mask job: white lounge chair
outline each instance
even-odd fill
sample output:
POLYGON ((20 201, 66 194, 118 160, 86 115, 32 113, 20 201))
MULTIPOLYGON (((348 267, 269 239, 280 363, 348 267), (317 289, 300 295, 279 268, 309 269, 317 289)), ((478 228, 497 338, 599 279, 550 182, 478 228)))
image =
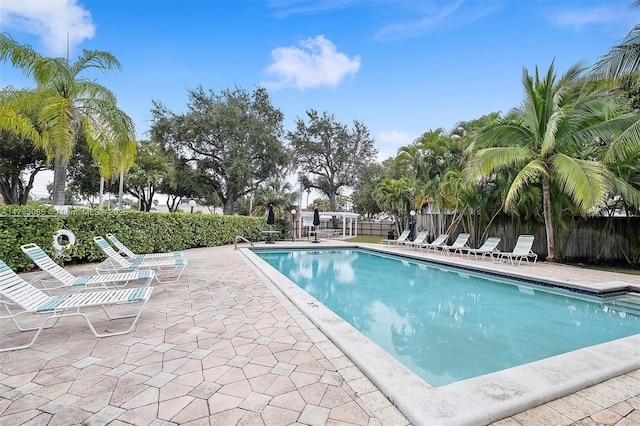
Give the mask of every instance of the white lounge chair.
POLYGON ((455 253, 455 251, 464 248, 468 248, 467 244, 471 234, 465 233, 459 233, 455 241, 450 245, 443 244, 434 248, 437 250, 439 249, 443 251, 447 251, 448 254, 455 253))
POLYGON ((76 277, 56 263, 36 244, 32 243, 21 246, 21 250, 39 267, 43 270, 43 274, 36 278, 42 284, 43 288, 47 293, 51 290, 63 287, 83 287, 84 289, 97 288, 123 287, 131 282, 139 281, 142 286, 148 286, 155 276, 155 272, 151 270, 143 270, 123 273, 76 277), (53 277, 55 281, 46 279, 44 277, 53 277))
POLYGON ((435 252, 439 246, 444 245, 448 237, 448 234, 440 234, 434 241, 430 243, 425 243, 420 245, 421 250, 422 249, 426 249, 426 252, 433 248, 435 252))
POLYGON ((512 252, 501 252, 499 258, 500 260, 504 260, 509 259, 513 265, 517 259, 519 266, 524 259, 529 263, 529 258, 533 258, 533 264, 535 265, 537 258, 537 254, 532 251, 532 248, 534 240, 534 235, 520 235, 512 252))
POLYGON ((132 251, 120 241, 115 235, 111 234, 105 234, 110 243, 117 249, 119 253, 128 258, 134 260, 146 260, 150 259, 155 260, 172 257, 183 257, 182 252, 176 251, 178 252, 155 253, 141 254, 137 254, 132 251))
POLYGON ((485 256, 489 255, 493 260, 495 256, 499 256, 500 252, 497 247, 501 240, 501 238, 491 237, 486 240, 482 246, 476 249, 470 248, 461 248, 456 250, 456 252, 459 251, 461 255, 466 252, 468 257, 474 253, 476 261, 478 259, 478 255, 481 255, 481 260, 483 261, 485 256))
POLYGON ((381 243, 386 243, 392 245, 397 245, 402 243, 407 240, 407 239, 410 235, 411 231, 407 229, 408 230, 404 230, 399 236, 398 239, 393 240, 391 239, 385 239, 381 240, 381 243))
POLYGON ((93 238, 96 243, 108 257, 105 261, 96 266, 97 273, 103 272, 116 273, 122 270, 135 270, 152 269, 156 270, 155 279, 160 283, 175 282, 179 279, 187 264, 187 260, 183 258, 169 259, 129 261, 114 250, 104 238, 97 236, 93 238), (169 280, 163 279, 170 272, 176 272, 177 276, 169 280))
POLYGON ((19 331, 37 331, 28 344, 4 348, 0 348, 0 352, 27 348, 31 346, 43 330, 55 326, 60 318, 70 316, 82 316, 95 336, 99 338, 104 337, 126 334, 132 331, 144 307, 152 294, 153 287, 146 287, 88 292, 50 296, 26 281, 19 276, 0 259, 0 303, 8 315, 0 316, 0 320, 10 319, 19 331), (123 331, 104 333, 98 333, 86 314, 82 310, 97 306, 102 307, 110 320, 128 318, 134 318, 129 328, 123 331), (45 316, 39 327, 29 328, 23 328, 15 318, 25 314, 39 314, 45 316), (139 304, 139 308, 134 314, 114 316, 109 313, 107 306, 120 306, 125 304, 139 304))
POLYGON ((429 235, 429 231, 420 231, 416 236, 416 238, 412 241, 406 241, 403 245, 409 246, 413 248, 418 248, 423 244, 425 243, 429 235))

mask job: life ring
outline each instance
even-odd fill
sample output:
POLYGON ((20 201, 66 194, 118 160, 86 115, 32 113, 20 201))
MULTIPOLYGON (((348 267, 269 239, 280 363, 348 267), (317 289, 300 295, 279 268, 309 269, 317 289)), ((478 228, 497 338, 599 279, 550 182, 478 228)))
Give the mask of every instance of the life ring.
POLYGON ((75 244, 76 240, 75 236, 73 232, 69 230, 61 229, 54 234, 53 241, 53 247, 56 251, 60 252, 71 247, 71 246, 75 244), (68 239, 68 243, 62 246, 60 239, 61 237, 65 237, 68 239))

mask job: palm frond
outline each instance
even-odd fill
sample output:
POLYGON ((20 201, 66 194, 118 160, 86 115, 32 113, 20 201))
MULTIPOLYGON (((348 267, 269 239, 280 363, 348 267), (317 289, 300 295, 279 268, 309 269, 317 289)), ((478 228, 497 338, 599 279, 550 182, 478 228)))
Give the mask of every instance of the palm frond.
POLYGON ((122 70, 122 66, 115 56, 108 52, 93 50, 87 50, 85 49, 80 57, 73 63, 72 70, 76 76, 86 69, 93 68, 103 71, 107 71, 113 69, 122 70))
MULTIPOLYGON (((636 120, 625 129, 612 143, 606 153, 604 159, 605 164, 614 164, 623 161, 627 158, 637 154, 640 150, 640 120, 636 120)), ((629 119, 633 121, 635 117, 628 116, 619 117, 623 126, 629 119)))
POLYGON ((564 115, 562 109, 557 109, 559 110, 554 111, 548 119, 545 126, 545 132, 543 136, 542 143, 540 147, 540 154, 542 158, 546 158, 555 151, 556 147, 557 138, 556 138, 559 126, 562 120, 564 115))
POLYGON ((520 118, 506 117, 497 122, 494 126, 486 129, 479 138, 476 149, 481 149, 490 147, 505 146, 529 146, 535 137, 529 126, 525 125, 520 118))
POLYGON ((69 92, 73 82, 73 77, 69 70, 68 64, 64 58, 48 58, 44 57, 38 59, 33 65, 33 77, 38 86, 52 89, 57 93, 63 95, 67 95, 69 92))
POLYGON ((638 72, 640 69, 640 25, 636 25, 625 38, 621 43, 615 46, 605 55, 598 59, 591 69, 590 74, 597 78, 613 79, 628 73, 638 72))
POLYGON ((12 63, 13 66, 19 69, 28 77, 33 77, 34 73, 34 66, 42 57, 28 45, 21 45, 14 40, 6 33, 0 33, 0 61, 4 62, 8 60, 12 63))
POLYGON ((604 201, 604 197, 611 189, 611 183, 608 170, 601 164, 597 162, 574 158, 564 154, 558 153, 550 159, 550 171, 554 181, 558 184, 559 188, 568 196, 578 208, 580 212, 585 213, 591 209, 600 206, 604 201))
POLYGON ((614 194, 620 195, 624 198, 625 202, 628 206, 632 206, 636 209, 640 209, 640 190, 636 189, 628 182, 616 176, 612 176, 611 181, 612 186, 614 194))
POLYGON ((528 147, 512 146, 510 147, 504 147, 486 148, 478 151, 470 158, 469 166, 465 170, 465 179, 475 183, 485 176, 492 174, 494 171, 517 164, 523 163, 530 160, 534 154, 528 147))
POLYGON ((13 109, 5 106, 0 105, 0 129, 8 131, 19 137, 31 140, 36 144, 40 143, 41 139, 41 136, 35 128, 34 123, 27 117, 13 109))
POLYGON ((81 124, 75 120, 73 113, 73 106, 71 100, 58 96, 53 96, 46 99, 40 112, 38 119, 45 127, 50 136, 46 144, 43 144, 43 149, 47 155, 48 160, 51 161, 55 158, 60 158, 66 161, 72 156, 77 132, 77 127, 81 124))
POLYGON ((536 179, 543 174, 547 173, 543 162, 537 159, 531 161, 522 168, 516 176, 511 184, 505 200, 505 210, 509 211, 515 207, 516 202, 517 202, 522 191, 535 179, 536 179))
POLYGON ((77 79, 73 85, 73 97, 78 99, 79 101, 83 99, 96 99, 115 104, 117 103, 117 98, 113 92, 104 86, 95 81, 81 79, 77 79))

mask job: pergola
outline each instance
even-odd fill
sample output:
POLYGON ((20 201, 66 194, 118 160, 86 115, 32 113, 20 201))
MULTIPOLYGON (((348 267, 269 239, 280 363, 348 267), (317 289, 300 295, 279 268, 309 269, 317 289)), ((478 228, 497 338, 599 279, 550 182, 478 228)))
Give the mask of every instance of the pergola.
MULTIPOLYGON (((330 221, 334 216, 340 218, 342 225, 342 238, 351 237, 357 237, 357 220, 360 215, 358 213, 348 212, 320 212, 321 223, 330 221), (348 228, 348 234, 346 233, 348 228)), ((309 210, 300 212, 298 220, 299 225, 298 227, 300 236, 301 234, 301 230, 305 227, 309 228, 313 227, 313 216, 314 212, 309 210)))

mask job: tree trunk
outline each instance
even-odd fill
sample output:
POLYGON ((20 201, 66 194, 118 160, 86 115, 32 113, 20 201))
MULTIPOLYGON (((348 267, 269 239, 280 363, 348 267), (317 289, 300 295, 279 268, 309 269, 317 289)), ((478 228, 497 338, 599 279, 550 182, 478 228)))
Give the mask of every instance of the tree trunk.
POLYGON ((0 192, 4 199, 5 204, 10 205, 19 203, 18 188, 19 177, 12 176, 9 178, 0 180, 0 192))
POLYGON ((336 189, 332 187, 329 194, 328 193, 330 207, 332 211, 336 211, 337 210, 336 203, 336 189))
POLYGON ((226 196, 228 197, 224 200, 223 209, 223 214, 226 215, 232 215, 233 213, 233 207, 234 203, 233 201, 233 197, 229 196, 226 196))
POLYGON ((170 213, 171 212, 176 212, 179 204, 183 197, 174 195, 168 195, 166 202, 167 207, 170 213))
POLYGON ((104 187, 104 179, 101 175, 100 178, 100 182, 99 197, 99 201, 98 208, 101 209, 102 209, 103 205, 104 187))
POLYGON ((551 210, 551 205, 550 184, 548 175, 543 175, 542 178, 543 202, 543 211, 547 243, 547 254, 546 261, 551 262, 555 262, 555 244, 551 210))
MULTIPOLYGON (((330 193, 329 196, 329 202, 331 211, 337 211, 336 204, 336 193, 335 189, 332 188, 330 193)), ((338 228, 338 221, 336 216, 332 216, 332 228, 334 229, 338 228)))
POLYGON ((121 209, 123 208, 123 204, 124 186, 124 169, 121 169, 120 172, 119 188, 118 201, 118 208, 121 209))
POLYGON ((66 180, 67 162, 62 158, 59 157, 55 159, 54 166, 53 194, 53 206, 63 206, 65 203, 65 190, 66 180))

